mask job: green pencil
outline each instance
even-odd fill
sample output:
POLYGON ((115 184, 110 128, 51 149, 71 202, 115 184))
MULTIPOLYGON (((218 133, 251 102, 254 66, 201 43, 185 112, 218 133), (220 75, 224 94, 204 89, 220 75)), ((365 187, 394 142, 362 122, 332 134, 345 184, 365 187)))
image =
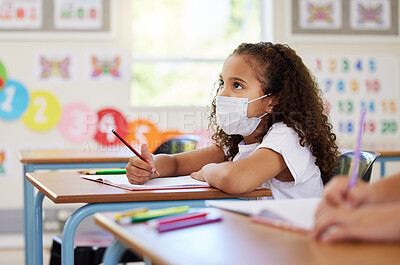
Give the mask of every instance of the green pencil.
POLYGON ((98 170, 80 171, 79 173, 87 175, 104 175, 121 174, 126 174, 126 169, 110 169, 108 170, 98 170))

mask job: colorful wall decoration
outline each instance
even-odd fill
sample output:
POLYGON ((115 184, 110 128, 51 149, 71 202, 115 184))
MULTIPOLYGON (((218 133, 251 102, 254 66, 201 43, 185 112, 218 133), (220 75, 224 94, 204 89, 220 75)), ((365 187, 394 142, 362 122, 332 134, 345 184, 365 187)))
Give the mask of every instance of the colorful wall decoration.
POLYGON ((129 66, 128 60, 129 56, 122 53, 101 51, 95 52, 93 51, 86 54, 85 76, 91 81, 98 81, 102 82, 107 81, 127 81, 130 77, 129 66))
POLYGON ((340 38, 352 35, 360 36, 365 35, 377 35, 384 36, 399 37, 399 27, 398 0, 291 0, 291 7, 292 13, 289 17, 291 18, 291 29, 290 34, 294 35, 312 34, 316 34, 320 36, 326 34, 332 34, 340 38))
POLYGON ((76 62, 76 57, 72 53, 62 52, 38 52, 35 57, 34 72, 36 80, 45 82, 50 81, 72 81, 76 80, 76 71, 77 67, 76 62))
POLYGON ((7 72, 2 62, 0 60, 0 90, 4 87, 7 81, 7 72))
POLYGON ((39 29, 42 25, 42 14, 43 0, 12 0, 14 1, 6 0, 0 0, 0 29, 39 29))
POLYGON ((12 171, 11 173, 12 167, 12 163, 11 165, 12 157, 15 155, 11 148, 2 146, 1 148, 0 146, 0 178, 8 177, 13 176, 12 171))
POLYGON ((60 29, 99 29, 102 27, 103 7, 101 0, 87 0, 83 1, 69 0, 54 0, 54 24, 55 28, 60 29))
POLYGON ((2 90, 0 90, 0 118, 7 120, 13 120, 19 118, 25 111, 28 106, 29 102, 29 95, 27 90, 23 84, 17 81, 12 79, 8 79, 7 82, 2 90))
POLYGON ((366 116, 365 135, 366 140, 378 137, 385 137, 385 140, 398 139, 400 119, 399 115, 400 85, 398 75, 393 73, 399 73, 399 63, 395 58, 388 56, 371 56, 365 55, 361 56, 349 55, 320 55, 308 58, 308 65, 317 78, 320 87, 323 92, 328 108, 330 118, 336 132, 340 136, 347 137, 355 137, 359 118, 362 108, 365 108, 367 112, 366 116))

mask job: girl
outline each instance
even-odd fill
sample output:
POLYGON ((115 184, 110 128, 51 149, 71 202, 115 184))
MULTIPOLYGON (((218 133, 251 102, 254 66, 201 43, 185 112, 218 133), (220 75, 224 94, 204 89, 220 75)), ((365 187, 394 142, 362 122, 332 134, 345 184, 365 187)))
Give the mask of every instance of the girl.
POLYGON ((242 43, 226 60, 223 66, 216 95, 213 100, 209 127, 215 131, 212 137, 215 145, 190 152, 172 155, 151 155, 144 144, 141 149, 142 155, 149 161, 150 165, 135 157, 131 158, 126 168, 129 181, 133 184, 143 184, 153 177, 159 177, 153 173, 157 170, 161 177, 186 175, 191 174, 192 178, 205 181, 210 185, 228 193, 237 194, 249 192, 259 187, 270 188, 275 199, 314 197, 321 196, 324 183, 330 179, 336 162, 337 151, 336 138, 325 114, 320 92, 309 71, 294 51, 286 45, 261 42, 256 44, 242 43))

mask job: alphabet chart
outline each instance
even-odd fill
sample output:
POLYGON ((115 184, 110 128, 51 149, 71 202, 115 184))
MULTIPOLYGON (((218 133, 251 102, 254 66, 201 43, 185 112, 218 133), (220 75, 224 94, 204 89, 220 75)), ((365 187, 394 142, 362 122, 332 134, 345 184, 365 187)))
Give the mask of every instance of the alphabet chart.
POLYGON ((394 56, 354 55, 319 55, 310 57, 309 56, 308 65, 315 77, 323 94, 330 121, 339 140, 354 142, 355 137, 358 130, 358 123, 362 108, 367 109, 364 130, 364 138, 366 142, 376 140, 377 137, 388 141, 398 139, 399 133, 399 111, 398 113, 400 95, 398 59, 394 56))

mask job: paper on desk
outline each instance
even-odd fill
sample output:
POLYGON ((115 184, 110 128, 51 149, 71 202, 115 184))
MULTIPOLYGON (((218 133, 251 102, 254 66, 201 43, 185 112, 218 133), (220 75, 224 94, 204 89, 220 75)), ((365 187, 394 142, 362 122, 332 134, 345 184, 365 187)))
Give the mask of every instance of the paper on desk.
POLYGON ((258 221, 262 221, 262 218, 271 220, 276 219, 280 221, 284 220, 286 224, 306 230, 310 230, 314 225, 314 214, 321 198, 307 198, 305 199, 296 199, 274 200, 237 201, 219 201, 207 200, 205 205, 211 206, 244 214, 254 216, 258 221))
POLYGON ((81 175, 81 177, 87 179, 99 182, 113 186, 129 190, 147 190, 168 189, 191 188, 210 187, 208 183, 200 181, 194 179, 189 176, 173 177, 168 177, 156 178, 149 180, 146 184, 138 185, 130 184, 128 180, 126 175, 117 174, 119 175, 81 175))

